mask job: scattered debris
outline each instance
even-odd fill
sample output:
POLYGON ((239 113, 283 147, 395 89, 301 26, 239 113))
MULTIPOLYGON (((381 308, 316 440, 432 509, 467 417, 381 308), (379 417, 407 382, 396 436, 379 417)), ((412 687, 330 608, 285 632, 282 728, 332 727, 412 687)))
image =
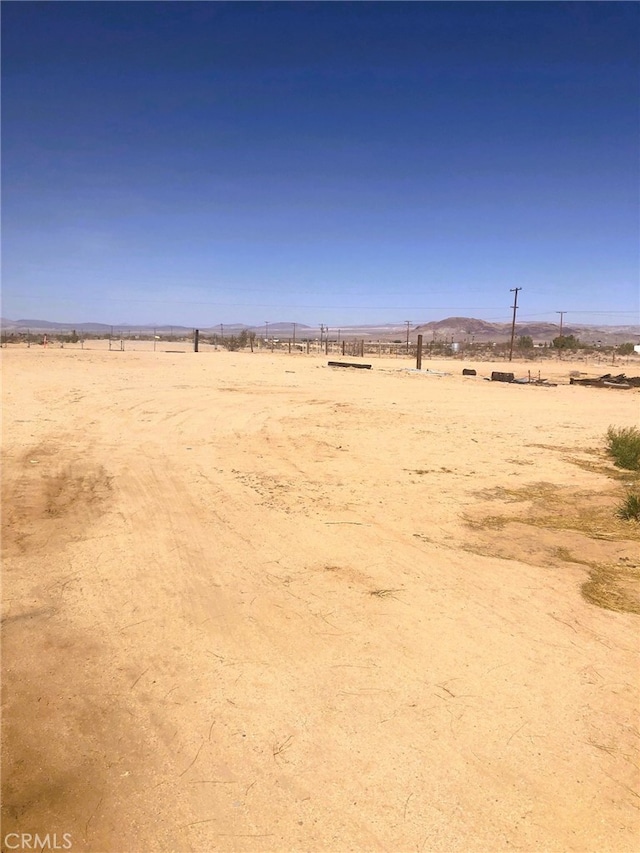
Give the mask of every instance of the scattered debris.
POLYGON ((570 384, 597 387, 619 388, 620 389, 640 388, 640 377, 626 377, 624 373, 614 376, 609 373, 596 378, 589 378, 581 379, 574 377, 570 377, 570 384))
POLYGON ((545 379, 537 378, 539 379, 531 379, 530 373, 528 378, 515 379, 513 384, 530 384, 539 386, 550 387, 557 387, 557 383, 552 383, 545 379))
POLYGON ((538 378, 531 378, 531 371, 528 371, 528 376, 526 377, 516 379, 514 373, 507 373, 497 372, 493 371, 491 375, 491 379, 486 381, 497 381, 520 385, 533 385, 547 387, 557 387, 557 383, 552 383, 545 379, 541 378, 539 371, 538 373, 538 378))
POLYGON ((476 370, 472 369, 464 368, 462 372, 463 377, 464 376, 476 376, 477 374, 476 370))
POLYGON ((329 361, 327 366, 334 367, 348 368, 369 369, 373 368, 371 364, 352 363, 346 362, 341 362, 329 361))

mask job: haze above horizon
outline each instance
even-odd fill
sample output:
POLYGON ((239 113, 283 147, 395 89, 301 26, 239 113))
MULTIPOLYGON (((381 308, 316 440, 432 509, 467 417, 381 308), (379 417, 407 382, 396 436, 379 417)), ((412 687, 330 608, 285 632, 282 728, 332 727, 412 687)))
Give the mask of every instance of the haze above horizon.
POLYGON ((452 315, 507 322, 515 288, 520 286, 518 321, 557 320, 557 311, 567 311, 565 322, 623 325, 639 322, 639 133, 640 7, 634 3, 7 3, 3 4, 2 53, 3 93, 3 316, 114 323, 202 326, 238 322, 254 325, 270 320, 329 324, 422 323, 452 315))

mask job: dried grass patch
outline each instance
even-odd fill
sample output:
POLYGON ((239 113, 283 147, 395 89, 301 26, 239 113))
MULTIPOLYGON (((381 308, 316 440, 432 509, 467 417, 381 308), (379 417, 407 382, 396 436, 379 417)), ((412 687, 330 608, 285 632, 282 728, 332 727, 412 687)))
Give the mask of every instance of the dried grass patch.
POLYGON ((602 608, 614 611, 634 613, 640 615, 640 566, 598 565, 591 568, 589 579, 581 587, 582 594, 588 601, 602 608))
POLYGON ((598 492, 584 490, 578 491, 546 482, 536 482, 514 489, 501 487, 477 493, 486 500, 505 502, 505 511, 501 514, 465 516, 466 525, 477 534, 476 540, 465 544, 465 550, 482 555, 542 564, 545 552, 557 560, 584 566, 590 576, 581 586, 581 593, 588 602, 609 610, 640 614, 640 567, 631 563, 617 564, 603 560, 590 560, 588 551, 576 558, 566 545, 572 534, 580 534, 588 540, 600 540, 620 544, 640 541, 640 526, 636 520, 623 519, 616 509, 620 501, 621 489, 617 482, 613 488, 598 492), (531 531, 531 544, 521 525, 546 532, 543 538, 531 531), (554 546, 548 542, 550 536, 558 543, 554 546), (513 504, 511 513, 507 504, 513 504))

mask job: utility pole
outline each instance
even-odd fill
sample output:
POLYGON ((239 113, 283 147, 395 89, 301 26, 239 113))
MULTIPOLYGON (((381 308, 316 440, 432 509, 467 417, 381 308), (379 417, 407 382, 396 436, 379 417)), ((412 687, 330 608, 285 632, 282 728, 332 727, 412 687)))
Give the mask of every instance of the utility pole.
POLYGON ((294 321, 293 326, 293 343, 295 346, 296 340, 296 324, 294 321))
POLYGON ((268 330, 269 324, 266 320, 265 322, 265 340, 268 340, 268 330))
POLYGON ((517 304, 518 292, 523 289, 521 287, 517 287, 509 290, 510 292, 514 292, 515 296, 514 295, 513 315, 511 334, 509 357, 509 362, 512 362, 512 357, 514 341, 517 304))
POLYGON ((563 317, 566 312, 567 314, 567 311, 556 311, 555 313, 559 314, 560 316, 560 332, 559 334, 562 339, 563 329, 563 317))
POLYGON ((224 327, 222 323, 220 325, 221 333, 221 337, 224 338, 224 327))
POLYGON ((558 350, 558 358, 561 359, 563 340, 562 342, 563 332, 563 317, 566 311, 556 311, 560 316, 560 329, 559 336, 560 338, 558 350))
POLYGON ((322 351, 323 340, 324 328, 324 324, 320 323, 320 351, 322 351))
POLYGON ((407 355, 409 352, 409 343, 410 327, 411 321, 405 321, 405 325, 407 326, 406 337, 406 347, 407 355))

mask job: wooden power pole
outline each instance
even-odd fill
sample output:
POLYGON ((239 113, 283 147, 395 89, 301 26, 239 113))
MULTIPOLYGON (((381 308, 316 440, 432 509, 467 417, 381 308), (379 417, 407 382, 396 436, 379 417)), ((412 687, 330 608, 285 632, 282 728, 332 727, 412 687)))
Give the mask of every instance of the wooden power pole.
POLYGON ((516 319, 517 305, 518 292, 523 289, 521 287, 517 287, 509 290, 515 294, 514 300, 513 311, 510 345, 509 358, 509 362, 513 361, 512 360, 513 348, 514 344, 515 326, 516 319))
POLYGON ((563 317, 566 312, 567 314, 567 311, 557 311, 554 313, 558 313, 560 316, 560 330, 559 335, 562 339, 563 329, 563 317))

